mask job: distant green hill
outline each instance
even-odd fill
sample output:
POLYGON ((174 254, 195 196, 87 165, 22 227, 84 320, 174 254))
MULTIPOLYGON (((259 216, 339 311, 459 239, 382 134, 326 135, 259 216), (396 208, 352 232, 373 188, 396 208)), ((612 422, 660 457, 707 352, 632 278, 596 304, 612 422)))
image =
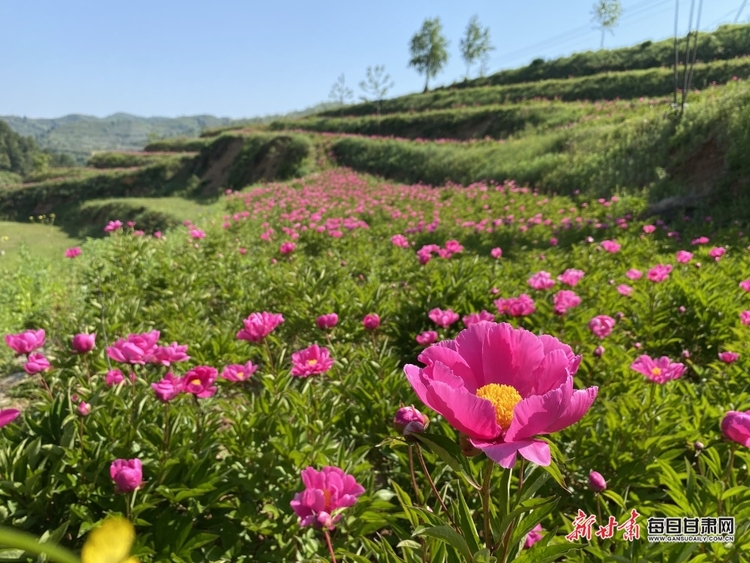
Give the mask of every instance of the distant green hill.
POLYGON ((38 119, 14 116, 0 116, 0 120, 6 122, 12 130, 24 136, 31 137, 41 148, 72 156, 78 164, 84 164, 90 157, 94 151, 111 150, 141 150, 147 143, 156 139, 179 137, 197 137, 203 130, 229 126, 270 122, 275 119, 297 117, 335 107, 335 104, 323 103, 301 111, 244 119, 219 118, 210 115, 187 116, 174 118, 158 117, 141 117, 123 113, 118 113, 102 118, 86 115, 74 114, 52 119, 38 119))
POLYGON ((0 173, 24 175, 30 172, 34 169, 34 154, 38 152, 38 148, 34 140, 26 136, 20 135, 14 131, 4 122, 0 120, 0 173))

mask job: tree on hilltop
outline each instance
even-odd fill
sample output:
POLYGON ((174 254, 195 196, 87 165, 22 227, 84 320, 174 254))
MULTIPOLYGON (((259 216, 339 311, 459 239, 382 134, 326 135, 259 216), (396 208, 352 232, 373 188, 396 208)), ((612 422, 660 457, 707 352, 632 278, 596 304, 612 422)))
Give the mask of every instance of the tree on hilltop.
POLYGON ((353 97, 353 90, 345 85, 345 75, 341 74, 333 85, 329 94, 329 98, 333 100, 342 107, 346 105, 353 97))
POLYGON ((412 37, 410 45, 411 58, 408 65, 413 67, 421 74, 425 74, 426 79, 424 92, 428 92, 429 78, 436 76, 444 67, 448 59, 447 47, 449 42, 442 34, 442 24, 439 17, 432 19, 428 18, 424 21, 421 29, 412 37))
POLYGON ((366 80, 359 82, 359 87, 365 92, 366 96, 359 97, 364 101, 375 101, 376 105, 378 118, 380 117, 380 106, 383 99, 387 94, 388 90, 393 87, 395 83, 391 79, 390 75, 386 73, 384 65, 377 65, 373 68, 368 66, 366 70, 366 80))
POLYGON ((471 66, 477 61, 481 61, 482 65, 479 72, 484 75, 484 70, 489 52, 495 49, 491 44, 489 27, 482 27, 479 23, 478 18, 475 14, 471 19, 466 29, 465 37, 460 40, 460 50, 467 67, 466 78, 469 78, 471 66))
POLYGON ((592 21, 597 24, 597 28, 601 30, 601 40, 600 49, 603 49, 604 45, 605 31, 609 31, 614 34, 613 28, 616 26, 622 14, 622 8, 620 0, 600 0, 593 6, 592 13, 592 21))

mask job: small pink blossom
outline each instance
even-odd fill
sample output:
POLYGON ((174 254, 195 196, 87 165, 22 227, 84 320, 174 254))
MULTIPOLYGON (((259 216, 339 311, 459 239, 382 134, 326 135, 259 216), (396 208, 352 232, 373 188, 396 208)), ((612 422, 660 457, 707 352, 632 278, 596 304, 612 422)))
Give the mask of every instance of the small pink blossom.
POLYGON ((32 353, 28 355, 28 361, 24 365, 24 370, 30 375, 34 375, 50 368, 50 364, 46 357, 40 353, 32 353))
POLYGON ((198 398, 207 398, 212 396, 216 393, 217 389, 214 384, 218 376, 218 372, 215 368, 207 366, 197 366, 186 373, 182 378, 183 388, 184 392, 192 394, 198 398))
POLYGON ((632 295, 633 289, 632 287, 625 284, 621 284, 617 286, 617 291, 622 295, 628 297, 632 295))
POLYGON ((365 329, 369 330, 373 330, 377 329, 380 325, 380 319, 379 314, 373 313, 371 314, 367 314, 363 319, 362 323, 365 329))
POLYGON ((404 436, 409 436, 413 434, 422 434, 429 425, 429 418, 414 407, 408 406, 399 409, 396 413, 393 420, 393 426, 398 432, 404 436))
POLYGON ((296 248, 296 243, 289 241, 285 241, 280 247, 280 253, 284 255, 287 255, 292 253, 296 248))
POLYGON ((70 248, 65 251, 65 257, 70 258, 74 258, 80 255, 81 255, 82 252, 80 247, 72 247, 74 248, 70 248))
POLYGON ((498 259, 502 257, 502 249, 499 247, 494 247, 490 252, 491 256, 496 259, 498 259))
POLYGON ((718 354, 719 359, 725 363, 730 364, 736 362, 739 357, 739 354, 734 352, 729 351, 725 351, 718 354))
POLYGON ((409 241, 404 235, 400 234, 396 234, 391 237, 392 244, 398 247, 405 248, 409 248, 409 241))
POLYGON ((77 405, 77 411, 78 415, 83 416, 87 416, 91 411, 91 405, 88 403, 83 401, 77 405))
POLYGON ((72 346, 74 350, 78 353, 87 353, 91 351, 95 346, 96 334, 88 334, 82 333, 74 336, 72 342, 72 346))
POLYGON ((595 357, 599 358, 603 356, 605 351, 605 348, 600 345, 595 348, 593 353, 595 357))
POLYGON ((647 355, 642 355, 632 363, 630 368, 642 374, 652 381, 659 384, 664 384, 671 380, 679 378, 684 374, 686 368, 685 364, 673 362, 666 356, 660 358, 655 360, 647 355))
POLYGON ((700 237, 692 240, 692 245, 700 245, 707 244, 710 240, 706 237, 700 237))
POLYGON ((191 358, 186 353, 188 346, 186 345, 179 345, 175 342, 174 342, 167 346, 159 346, 155 348, 151 362, 159 364, 168 368, 173 363, 186 361, 191 358))
POLYGON ((319 316, 316 320, 316 323, 319 329, 324 330, 330 329, 334 328, 337 324, 339 319, 337 313, 330 313, 319 316))
POLYGON ((656 226, 652 225, 645 225, 643 226, 643 230, 646 234, 650 234, 652 233, 656 230, 656 226))
POLYGON ((241 382, 247 380, 255 373, 259 366, 254 364, 249 360, 245 365, 235 364, 229 365, 224 368, 221 374, 221 378, 234 382, 241 382))
POLYGON ((439 308, 435 308, 429 312, 428 316, 434 323, 440 327, 445 328, 449 327, 452 324, 459 320, 459 315, 453 311, 449 309, 445 311, 439 308))
MULTIPOLYGON (((740 282, 739 285, 740 288, 747 292, 750 292, 750 279, 747 279, 740 282)), ((7 341, 7 336, 6 339, 7 341)))
POLYGON ((104 228, 104 232, 113 232, 120 229, 122 226, 122 222, 118 220, 113 220, 115 221, 110 221, 104 228))
POLYGON ((117 459, 111 464, 110 471, 111 477, 115 483, 118 493, 128 493, 138 489, 143 485, 142 470, 142 462, 138 459, 117 459))
POLYGON ((292 376, 307 377, 323 373, 329 370, 333 366, 334 361, 330 356, 329 350, 324 347, 319 347, 316 343, 307 348, 292 354, 292 362, 293 366, 291 372, 292 376))
POLYGON ((2 409, 0 412, 0 428, 4 427, 13 422, 21 414, 19 410, 15 409, 2 409))
POLYGON ((611 240, 605 240, 601 242, 601 247, 606 251, 610 253, 617 253, 621 249, 621 245, 615 241, 611 240))
POLYGON ((552 288, 556 282, 552 278, 550 273, 545 271, 541 271, 531 276, 528 280, 528 283, 533 289, 538 290, 544 290, 552 288))
POLYGON ((677 262, 685 264, 685 263, 689 263, 692 259, 693 257, 693 253, 687 251, 681 250, 677 252, 676 257, 677 262))
POLYGON ((189 234, 191 238, 196 240, 200 239, 204 239, 206 237, 206 233, 202 230, 197 228, 193 228, 189 230, 189 234))
POLYGON ((5 337, 6 344, 18 355, 27 355, 31 352, 44 346, 45 342, 45 332, 42 328, 38 330, 28 330, 22 333, 16 334, 7 334, 5 337))
POLYGON ((527 535, 524 544, 524 549, 528 549, 543 538, 542 532, 543 530, 541 524, 537 524, 527 535))
POLYGON ((740 313, 740 319, 742 324, 748 326, 750 326, 750 310, 747 310, 740 313))
POLYGON ((727 438, 745 447, 750 448, 750 410, 745 412, 739 411, 729 411, 722 420, 721 425, 722 434, 727 438))
POLYGON ((118 362, 143 365, 152 361, 157 348, 157 343, 160 333, 157 329, 146 333, 138 334, 129 334, 126 339, 120 338, 111 346, 107 348, 107 353, 110 358, 118 362))
POLYGON ((625 276, 629 279, 633 280, 637 280, 641 278, 644 274, 639 270, 635 269, 631 269, 626 272, 625 276))
POLYGON ((709 252, 709 256, 713 258, 718 262, 725 253, 726 253, 726 249, 722 247, 713 247, 709 252))
POLYGON ((501 298, 494 301, 499 313, 506 314, 516 317, 528 316, 535 312, 535 301, 527 294, 522 294, 516 298, 501 298))
POLYGON ((251 313, 247 318, 243 320, 244 328, 239 331, 236 336, 238 339, 256 343, 261 341, 273 331, 278 326, 284 322, 283 315, 279 314, 264 312, 260 313, 251 313))
POLYGON ((471 326, 480 322, 495 322, 495 316, 487 311, 483 310, 479 313, 472 313, 464 316, 462 321, 465 327, 471 326))
POLYGON ((438 340, 438 336, 437 332, 433 331, 426 331, 416 336, 417 343, 423 346, 428 346, 432 344, 438 340))
POLYGON ((168 372, 159 382, 151 384, 151 386, 155 393, 158 400, 164 403, 169 402, 183 392, 185 387, 182 378, 176 377, 172 372, 168 372))
POLYGON ((124 381, 124 376, 121 370, 117 369, 111 369, 106 373, 105 380, 106 385, 109 387, 119 384, 124 381))
POLYGON ((563 274, 559 275, 557 279, 562 283, 570 286, 575 287, 584 276, 585 274, 582 270, 574 269, 566 269, 563 274))
POLYGON ((356 482, 355 478, 336 467, 328 466, 318 471, 311 467, 304 469, 301 473, 302 480, 305 486, 305 490, 296 494, 290 504, 300 521, 300 526, 311 526, 328 530, 333 529, 342 516, 343 509, 353 506, 356 502, 358 497, 365 492, 364 488, 356 482))
POLYGON ((660 283, 666 280, 671 272, 673 268, 671 264, 658 264, 652 268, 648 271, 647 276, 649 280, 655 283, 660 283))
POLYGON ((554 297, 554 312, 559 315, 566 314, 567 310, 578 306, 581 302, 581 298, 574 292, 570 290, 560 290, 554 297))
POLYGON ((589 322, 589 328, 598 338, 603 339, 610 335, 616 323, 615 319, 606 315, 598 315, 589 322))

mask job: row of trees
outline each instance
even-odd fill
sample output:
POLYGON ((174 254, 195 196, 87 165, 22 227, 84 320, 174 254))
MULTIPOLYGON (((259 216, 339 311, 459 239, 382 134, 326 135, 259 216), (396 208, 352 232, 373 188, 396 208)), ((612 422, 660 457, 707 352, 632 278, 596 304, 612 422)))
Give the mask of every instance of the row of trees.
MULTIPOLYGON (((420 30, 411 39, 409 65, 425 76, 425 93, 429 88, 429 80, 437 75, 448 62, 449 55, 447 50, 449 42, 443 34, 443 29, 440 17, 425 19, 420 30)), ((488 69, 489 55, 496 48, 491 44, 489 27, 482 27, 476 15, 471 18, 459 43, 459 49, 463 60, 466 65, 466 80, 470 77, 472 67, 479 62, 479 75, 484 76, 488 69)), ((367 68, 366 79, 358 83, 364 94, 359 98, 364 101, 374 101, 380 114, 380 103, 394 84, 383 65, 367 68)), ((621 0, 597 0, 591 12, 593 20, 601 31, 601 48, 603 48, 605 32, 614 30, 622 14, 621 0)), ((329 97, 343 106, 353 99, 354 91, 346 85, 343 73, 333 86, 329 97)))

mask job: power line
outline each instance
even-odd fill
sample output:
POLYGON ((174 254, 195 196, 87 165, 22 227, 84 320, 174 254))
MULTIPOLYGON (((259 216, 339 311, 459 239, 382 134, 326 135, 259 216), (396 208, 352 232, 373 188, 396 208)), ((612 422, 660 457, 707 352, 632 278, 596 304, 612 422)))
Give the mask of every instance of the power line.
POLYGON ((743 2, 737 13, 736 17, 735 17, 734 21, 735 25, 738 21, 743 11, 746 6, 748 0, 743 0, 743 2))

